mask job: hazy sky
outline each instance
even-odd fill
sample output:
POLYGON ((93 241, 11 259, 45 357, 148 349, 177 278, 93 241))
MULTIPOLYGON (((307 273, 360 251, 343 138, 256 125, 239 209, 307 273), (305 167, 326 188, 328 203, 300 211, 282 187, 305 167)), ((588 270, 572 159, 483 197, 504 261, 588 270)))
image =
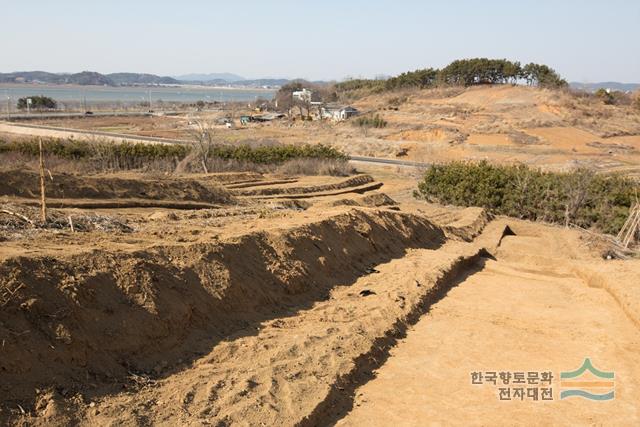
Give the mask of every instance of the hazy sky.
POLYGON ((195 0, 109 1, 26 1, 0 0, 0 72, 38 70, 57 72, 98 71, 104 73, 126 71, 171 75, 190 73, 233 72, 249 78, 266 77, 302 77, 312 79, 341 79, 347 76, 393 75, 403 71, 431 66, 440 67, 455 59, 481 56, 547 63, 569 80, 591 82, 609 80, 640 83, 640 0, 611 0, 463 1, 289 0, 199 1, 195 0))

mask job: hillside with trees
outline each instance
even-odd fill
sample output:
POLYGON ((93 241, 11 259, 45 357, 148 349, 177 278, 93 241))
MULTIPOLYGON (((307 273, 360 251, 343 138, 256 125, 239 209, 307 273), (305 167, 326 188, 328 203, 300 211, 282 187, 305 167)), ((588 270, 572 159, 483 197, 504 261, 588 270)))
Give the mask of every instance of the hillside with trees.
POLYGON ((179 84, 180 82, 174 78, 142 73, 112 73, 106 75, 113 83, 120 86, 141 85, 146 85, 150 84, 154 85, 161 84, 179 84))
POLYGON ((406 72, 394 77, 384 80, 359 79, 346 81, 336 84, 337 93, 362 92, 378 93, 395 90, 411 88, 420 89, 450 86, 468 86, 494 84, 524 84, 546 88, 563 88, 568 86, 567 82, 554 70, 547 65, 531 63, 522 66, 520 62, 503 59, 472 58, 454 61, 442 69, 429 68, 406 72))

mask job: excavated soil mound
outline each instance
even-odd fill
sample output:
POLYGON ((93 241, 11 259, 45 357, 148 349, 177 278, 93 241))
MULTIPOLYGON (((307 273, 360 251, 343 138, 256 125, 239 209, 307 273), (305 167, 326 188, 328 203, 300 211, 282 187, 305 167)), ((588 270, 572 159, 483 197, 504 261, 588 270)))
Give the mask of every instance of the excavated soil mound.
MULTIPOLYGON (((47 197, 59 199, 139 199, 196 201, 211 203, 225 203, 232 200, 232 196, 222 187, 212 183, 206 186, 195 180, 187 179, 130 179, 106 176, 92 177, 84 177, 68 174, 57 174, 51 179, 47 179, 46 188, 47 197)), ((13 196, 29 198, 38 198, 40 193, 38 173, 22 170, 11 170, 9 171, 0 171, 0 196, 13 196)))
POLYGON ((334 183, 318 185, 302 186, 292 186, 280 187, 276 186, 263 188, 256 188, 248 189, 232 190, 233 194, 245 196, 264 196, 280 194, 304 194, 321 192, 325 191, 346 189, 347 188, 360 186, 374 182, 374 179, 369 175, 358 175, 342 181, 334 183))
POLYGON ((178 367, 194 360, 231 334, 254 334, 261 321, 293 314, 327 297, 335 285, 354 283, 357 278, 370 272, 372 266, 403 256, 408 248, 436 249, 446 241, 444 232, 422 217, 388 211, 353 210, 324 220, 275 233, 257 232, 217 243, 200 243, 187 246, 160 246, 144 251, 116 253, 101 251, 66 257, 20 257, 7 259, 0 264, 0 289, 6 297, 0 308, 0 341, 2 345, 0 371, 1 421, 19 406, 32 411, 39 392, 53 388, 61 396, 72 396, 78 392, 98 394, 115 392, 109 389, 128 377, 159 376, 168 365, 178 367))

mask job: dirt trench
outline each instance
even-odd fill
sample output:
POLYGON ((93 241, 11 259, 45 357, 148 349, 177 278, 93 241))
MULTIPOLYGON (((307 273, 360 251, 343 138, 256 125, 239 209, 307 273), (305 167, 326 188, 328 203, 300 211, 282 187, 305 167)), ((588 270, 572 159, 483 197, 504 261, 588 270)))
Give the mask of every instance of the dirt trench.
MULTIPOLYGON (((299 186, 285 184, 280 186, 275 185, 270 185, 266 188, 262 188, 254 186, 248 189, 244 188, 231 190, 233 194, 241 196, 261 196, 284 195, 298 195, 312 193, 317 193, 326 192, 334 190, 341 190, 352 187, 358 187, 373 183, 374 179, 369 175, 358 175, 344 180, 332 183, 319 185, 299 186)), ((297 181, 292 181, 294 185, 297 181)))
POLYGON ((554 228, 513 221, 493 259, 487 259, 483 266, 460 280, 448 296, 432 305, 431 310, 416 323, 389 353, 383 366, 379 364, 366 381, 328 415, 320 418, 340 426, 436 425, 456 423, 466 425, 513 425, 514 420, 523 425, 638 425, 640 418, 638 399, 640 372, 637 356, 640 349, 640 329, 636 321, 640 294, 637 287, 637 268, 632 264, 613 264, 591 260, 587 264, 571 243, 571 233, 554 228), (615 398, 607 401, 593 401, 582 397, 562 399, 561 372, 572 371, 580 367, 587 357, 596 367, 615 374, 613 387, 586 389, 599 395, 613 389, 615 398), (500 381, 496 384, 473 385, 471 379, 471 372, 508 372, 550 371, 555 376, 550 385, 554 399, 547 401, 536 400, 529 394, 523 399, 513 396, 500 398, 500 388, 536 390, 536 381, 523 385, 500 381), (611 281, 613 268, 618 270, 617 280, 611 281))
POLYGON ((422 217, 383 210, 361 210, 355 209, 317 222, 279 232, 257 232, 225 241, 179 246, 158 246, 148 250, 133 252, 98 251, 67 257, 16 257, 0 263, 0 286, 19 291, 0 311, 0 338, 3 356, 0 360, 1 420, 9 421, 26 414, 34 422, 64 424, 71 420, 62 408, 74 408, 72 418, 77 422, 88 416, 82 413, 89 401, 97 401, 122 390, 134 390, 143 382, 154 383, 179 373, 222 344, 257 335, 263 323, 275 319, 282 321, 328 299, 336 285, 348 287, 377 265, 401 258, 413 248, 433 251, 446 243, 445 232, 422 217))
MULTIPOLYGON (((353 390, 372 360, 378 359, 380 350, 390 348, 406 327, 417 320, 428 306, 442 297, 457 280, 486 256, 490 256, 483 246, 454 240, 436 247, 410 249, 402 256, 369 268, 354 281, 332 289, 327 298, 289 317, 282 317, 263 322, 256 334, 236 336, 220 343, 185 369, 133 392, 118 393, 97 401, 95 407, 84 412, 81 423, 91 425, 118 422, 127 425, 152 424, 156 425, 197 424, 238 425, 322 425, 337 404, 349 398, 349 390, 353 390)), ((488 227, 484 240, 495 249, 501 237, 504 226, 496 224, 488 227)))
MULTIPOLYGON (((344 206, 293 225, 216 240, 154 246, 138 251, 99 250, 61 257, 25 256, 8 258, 0 263, 0 286, 17 291, 0 310, 0 422, 11 425, 297 425, 419 425, 465 418, 455 409, 477 405, 485 410, 484 420, 494 415, 568 425, 568 418, 586 423, 615 419, 620 423, 639 418, 634 398, 640 375, 634 358, 640 348, 636 319, 640 295, 631 284, 638 276, 637 263, 607 263, 584 255, 577 232, 504 218, 493 218, 484 210, 471 208, 445 215, 440 226, 421 215, 387 209, 344 206), (595 408, 575 402, 561 403, 559 412, 551 406, 503 405, 491 389, 467 389, 470 369, 574 369, 582 356, 593 356, 617 373, 616 403, 595 408)), ((507 418, 494 418, 497 425, 507 418)))
MULTIPOLYGON (((63 173, 56 173, 54 177, 46 180, 46 191, 47 197, 55 199, 100 199, 105 200, 124 199, 167 200, 213 203, 229 203, 233 201, 233 196, 223 187, 215 182, 204 185, 199 180, 184 178, 180 179, 172 178, 141 179, 137 177, 131 179, 111 176, 80 176, 63 173)), ((40 191, 38 173, 24 170, 0 171, 0 196, 10 196, 35 199, 40 198, 40 191)))

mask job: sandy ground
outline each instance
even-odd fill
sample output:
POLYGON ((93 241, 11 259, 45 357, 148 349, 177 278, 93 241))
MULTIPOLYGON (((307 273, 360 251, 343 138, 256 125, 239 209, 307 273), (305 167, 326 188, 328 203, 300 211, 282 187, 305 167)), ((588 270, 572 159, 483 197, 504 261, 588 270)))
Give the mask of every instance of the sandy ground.
MULTIPOLYGON (((33 227, 18 217, 2 213, 0 223, 0 423, 10 425, 329 425, 522 424, 637 425, 640 370, 640 263, 636 260, 603 260, 604 244, 588 233, 492 216, 482 209, 433 205, 412 198, 421 171, 412 169, 358 164, 359 173, 348 177, 273 175, 250 172, 201 175, 155 175, 128 173, 85 176, 57 174, 50 189, 50 228, 33 227), (615 372, 615 399, 604 403, 573 399, 544 402, 500 402, 492 385, 471 385, 471 371, 553 371, 554 398, 559 393, 558 372, 576 370, 588 356, 598 369, 615 372)), ((521 160, 558 170, 586 162, 632 174, 637 170, 638 116, 615 108, 606 112, 554 93, 507 87, 473 89, 461 92, 412 94, 397 110, 388 110, 388 99, 380 97, 360 101, 359 108, 379 110, 389 121, 389 128, 365 131, 348 124, 269 124, 219 132, 229 141, 325 142, 340 146, 352 153, 395 157, 397 148, 408 147, 407 158, 431 161, 487 157, 496 162, 521 160)), ((38 182, 33 172, 4 168, 0 175, 0 207, 37 219, 38 182)))
MULTIPOLYGON (((0 419, 10 425, 279 425, 378 424, 420 425, 460 420, 473 425, 479 412, 498 425, 519 416, 526 422, 599 423, 606 417, 624 423, 637 417, 634 397, 639 372, 633 358, 639 349, 640 265, 635 261, 603 261, 580 232, 503 218, 493 219, 483 209, 439 206, 415 200, 411 194, 417 178, 405 169, 372 166, 351 177, 300 177, 236 173, 166 177, 149 189, 149 178, 131 173, 102 177, 65 177, 65 207, 50 210, 63 219, 59 230, 3 229, 0 250, 0 338, 2 342, 0 419), (591 357, 600 369, 616 371, 616 400, 593 408, 583 401, 499 403, 495 388, 470 385, 469 373, 475 370, 573 370, 584 357, 591 357), (159 203, 216 203, 216 207, 163 208, 159 203), (124 224, 128 229, 102 230, 87 218, 99 214, 102 225, 124 224), (88 207, 102 200, 136 204, 130 207, 88 207), (70 233, 64 219, 71 214, 83 232, 70 233), (456 408, 475 407, 473 414, 456 408)), ((6 175, 3 202, 19 209, 35 196, 24 190, 32 180, 26 171, 6 175)))
POLYGON ((572 273, 571 261, 562 250, 565 244, 559 231, 511 224, 517 236, 506 236, 494 260, 487 260, 482 270, 470 276, 455 288, 412 328, 391 354, 390 358, 376 373, 376 378, 358 389, 354 408, 338 425, 437 425, 454 423, 468 425, 510 425, 514 423, 532 425, 636 425, 640 422, 638 399, 640 372, 637 356, 640 349, 640 330, 606 290, 590 287, 572 273), (552 384, 555 400, 544 402, 530 399, 506 401, 499 400, 499 386, 471 384, 471 372, 552 371, 556 377, 552 384), (559 372, 576 370, 588 356, 600 370, 615 372, 615 400, 598 402, 580 398, 560 399, 559 372), (543 258, 531 260, 528 253, 544 253, 543 258), (559 260, 566 261, 566 265, 554 269, 559 260))

